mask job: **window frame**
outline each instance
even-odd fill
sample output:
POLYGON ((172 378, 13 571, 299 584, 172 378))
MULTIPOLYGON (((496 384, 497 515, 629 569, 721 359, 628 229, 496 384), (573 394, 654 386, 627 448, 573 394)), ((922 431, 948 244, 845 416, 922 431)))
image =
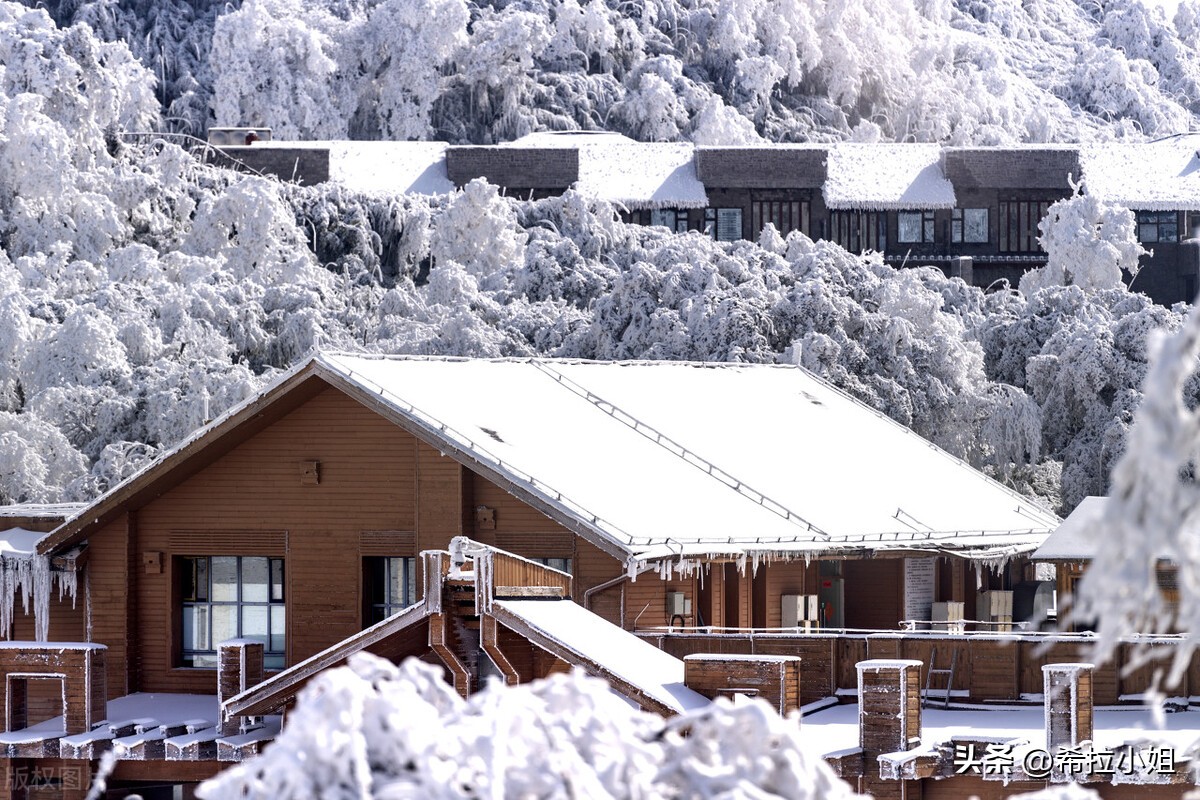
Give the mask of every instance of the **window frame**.
POLYGON ((986 244, 990 242, 990 207, 957 207, 952 210, 951 223, 951 242, 955 244, 986 244), (968 238, 967 212, 982 212, 982 218, 983 239, 968 238))
MULTIPOLYGON (((220 641, 235 638, 262 640, 264 645, 264 668, 273 670, 285 668, 287 663, 287 595, 285 558, 277 556, 247 555, 181 555, 173 558, 178 579, 178 588, 175 592, 178 604, 173 615, 179 627, 178 667, 190 669, 217 669, 220 641), (235 559, 236 598, 232 600, 214 600, 214 559, 235 559), (246 559, 261 559, 267 562, 266 583, 267 599, 263 601, 245 599, 245 564, 246 559), (205 608, 204 621, 208 648, 192 648, 187 638, 189 609, 205 608), (213 629, 215 621, 214 607, 234 608, 235 634, 217 641, 213 629), (244 629, 246 608, 266 608, 267 635, 247 634, 244 629), (205 585, 200 587, 199 576, 203 572, 205 585), (278 636, 278 647, 272 646, 278 636), (283 629, 276 633, 276 625, 283 629)), ((197 625, 195 615, 190 623, 193 630, 197 625)))
POLYGON ((1039 223, 1047 216, 1049 207, 1054 201, 1042 199, 1009 198, 998 201, 998 232, 997 249, 1000 254, 1012 253, 1033 254, 1045 253, 1040 244, 1039 223))
POLYGON ((716 241, 730 242, 744 240, 744 213, 742 208, 738 206, 719 206, 717 207, 705 207, 704 212, 704 229, 706 234, 716 241), (724 238, 720 237, 721 227, 721 216, 723 212, 729 214, 733 212, 737 213, 736 230, 736 236, 732 238, 724 238))
POLYGON ((367 555, 362 557, 362 615, 363 628, 371 627, 399 613, 415 604, 417 599, 416 556, 389 556, 367 555), (400 573, 400 592, 402 596, 398 598, 392 596, 392 573, 398 566, 400 573), (382 587, 382 595, 375 591, 376 587, 382 587))
POLYGON ((935 214, 934 210, 921 209, 917 210, 902 210, 897 212, 897 244, 933 244, 936 238, 935 223, 935 214), (905 238, 904 227, 904 221, 905 217, 916 217, 918 228, 917 238, 905 238))
POLYGON ((887 251, 887 216, 885 212, 856 209, 835 209, 830 212, 829 219, 830 233, 828 240, 837 244, 849 252, 858 254, 867 251, 873 251, 883 253, 887 251))
POLYGON ((1155 211, 1139 210, 1134 212, 1137 235, 1137 239, 1140 243, 1157 244, 1177 244, 1180 240, 1181 227, 1179 223, 1179 213, 1175 211, 1155 211), (1163 227, 1174 228, 1174 234, 1164 238, 1162 232, 1163 227), (1145 231, 1153 231, 1154 238, 1148 238, 1143 235, 1145 231))
POLYGON ((673 208, 650 209, 650 226, 665 227, 676 233, 685 233, 689 230, 688 215, 687 209, 673 208), (672 223, 658 217, 667 217, 672 214, 674 218, 672 223))

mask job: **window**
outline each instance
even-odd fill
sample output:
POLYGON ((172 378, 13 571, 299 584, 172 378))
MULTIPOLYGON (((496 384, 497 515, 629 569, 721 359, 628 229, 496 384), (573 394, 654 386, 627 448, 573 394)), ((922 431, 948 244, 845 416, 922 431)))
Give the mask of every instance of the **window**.
POLYGON ((1022 201, 1012 200, 1000 202, 998 226, 999 248, 1001 252, 1023 252, 1028 253, 1041 252, 1038 228, 1041 219, 1047 214, 1050 201, 1022 201))
POLYGON ((752 224, 751 229, 752 236, 757 237, 768 222, 773 224, 781 236, 785 237, 793 231, 798 230, 806 234, 810 232, 810 204, 806 201, 756 201, 751 203, 752 224))
POLYGON ((532 560, 543 565, 569 574, 573 574, 572 569, 572 558, 535 558, 530 560, 532 560))
POLYGON ((217 646, 227 639, 242 638, 259 640, 265 644, 264 666, 269 669, 283 669, 285 657, 284 565, 282 558, 216 556, 212 557, 189 557, 180 559, 182 594, 182 666, 213 668, 217 667, 217 646))
POLYGON ((1176 212, 1166 212, 1138 211, 1136 215, 1138 230, 1138 241, 1146 243, 1171 242, 1179 242, 1179 235, 1178 216, 1176 212))
POLYGON ((857 253, 867 250, 884 251, 887 245, 886 218, 882 212, 854 211, 833 211, 830 216, 831 233, 830 239, 848 251, 857 253))
POLYGON ((705 208, 705 232, 718 241, 736 241, 743 238, 742 229, 742 208, 705 208))
POLYGON ((988 221, 988 208, 955 208, 952 213, 951 228, 951 240, 955 243, 985 243, 989 242, 988 221))
POLYGON ((903 211, 898 213, 898 243, 932 243, 935 239, 935 223, 933 211, 903 211))
POLYGON ((652 209, 650 217, 651 221, 650 224, 657 226, 664 226, 676 232, 686 232, 688 229, 688 215, 686 210, 680 209, 667 208, 665 209, 652 209))
POLYGON ((364 619, 366 626, 373 625, 416 603, 416 582, 415 571, 416 559, 412 557, 369 557, 364 559, 364 619))

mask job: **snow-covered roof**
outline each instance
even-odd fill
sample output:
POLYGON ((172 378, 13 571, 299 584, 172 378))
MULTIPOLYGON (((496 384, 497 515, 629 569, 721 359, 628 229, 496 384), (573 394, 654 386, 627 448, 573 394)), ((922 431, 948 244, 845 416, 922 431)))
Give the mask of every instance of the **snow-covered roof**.
POLYGON ((36 550, 37 544, 49 534, 42 532, 30 531, 19 527, 0 529, 0 557, 26 557, 32 555, 36 550))
POLYGON ((502 143, 500 146, 522 148, 576 148, 591 144, 636 144, 636 140, 615 132, 607 131, 580 131, 544 131, 528 134, 514 141, 502 143))
POLYGON ((613 678, 637 689, 646 696, 676 713, 709 705, 710 700, 684 685, 684 662, 622 628, 613 624, 569 600, 497 600, 493 605, 524 622, 531 630, 557 645, 556 654, 569 653, 574 664, 583 661, 596 664, 606 673, 604 677, 613 678))
POLYGON ((412 141, 286 141, 255 142, 255 148, 325 148, 329 150, 329 182, 360 191, 431 195, 452 193, 455 188, 447 173, 445 152, 449 144, 442 142, 412 141))
POLYGON ((1098 143, 1085 146, 1080 151, 1081 169, 1087 193, 1106 201, 1133 209, 1150 210, 1192 210, 1200 208, 1200 137, 1183 136, 1152 143, 1098 143))
POLYGON ((827 178, 823 191, 826 203, 831 208, 902 209, 924 209, 953 208, 956 202, 953 186, 943 173, 941 161, 942 148, 937 144, 853 143, 839 143, 830 149, 827 160, 827 178))
POLYGON ((438 445, 531 497, 551 513, 632 562, 707 555, 802 557, 828 552, 891 550, 959 551, 992 558, 1035 549, 1059 520, 879 413, 845 395, 799 367, 668 362, 595 362, 544 360, 467 360, 322 354, 316 361, 337 383, 358 389, 402 416, 421 422, 438 445))
POLYGON ((375 409, 630 565, 686 557, 803 558, 884 551, 942 553, 992 560, 1034 550, 1061 521, 900 425, 796 366, 639 362, 595 362, 542 359, 482 360, 324 353, 282 375, 261 394, 232 409, 99 498, 38 545, 43 555, 62 552, 118 513, 125 503, 151 498, 171 484, 173 471, 232 431, 309 377, 318 376, 375 409))
POLYGON ((606 140, 579 142, 579 178, 576 188, 582 193, 632 208, 698 208, 707 206, 708 202, 704 186, 697 177, 694 156, 694 146, 689 143, 637 143, 606 140))
POLYGON ((1084 498, 1071 514, 1054 530, 1046 540, 1032 555, 1033 559, 1051 561, 1085 561, 1093 558, 1098 547, 1094 537, 1095 527, 1103 517, 1107 503, 1107 497, 1092 496, 1084 498))
POLYGON ((68 503, 42 504, 25 503, 21 504, 0 505, 0 519, 11 519, 15 518, 34 519, 40 518, 49 519, 63 519, 73 516, 85 507, 85 503, 68 503))

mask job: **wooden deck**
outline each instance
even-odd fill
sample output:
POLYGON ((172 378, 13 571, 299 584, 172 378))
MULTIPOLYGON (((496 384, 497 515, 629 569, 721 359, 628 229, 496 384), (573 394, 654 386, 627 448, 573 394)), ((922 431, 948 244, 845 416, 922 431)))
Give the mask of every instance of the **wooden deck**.
MULTIPOLYGON (((972 701, 1039 702, 1043 689, 1042 666, 1049 663, 1088 662, 1092 638, 1079 634, 1004 634, 924 632, 825 632, 806 634, 766 630, 719 632, 685 629, 681 631, 638 631, 638 635, 678 658, 698 653, 794 655, 801 658, 801 702, 806 703, 857 689, 856 663, 868 659, 914 659, 922 662, 921 683, 924 687, 931 659, 936 654, 936 669, 946 669, 957 650, 952 699, 972 701)), ((1094 677, 1094 703, 1101 706, 1136 700, 1151 687, 1155 670, 1168 671, 1169 660, 1132 668, 1135 644, 1122 644, 1115 659, 1097 667, 1094 677)), ((1180 685, 1165 688, 1167 696, 1185 698, 1200 694, 1200 656, 1196 656, 1180 685)), ((1153 649, 1173 650, 1179 640, 1168 637, 1154 638, 1153 649)), ((935 675, 932 696, 941 697, 936 687, 945 687, 935 675)))

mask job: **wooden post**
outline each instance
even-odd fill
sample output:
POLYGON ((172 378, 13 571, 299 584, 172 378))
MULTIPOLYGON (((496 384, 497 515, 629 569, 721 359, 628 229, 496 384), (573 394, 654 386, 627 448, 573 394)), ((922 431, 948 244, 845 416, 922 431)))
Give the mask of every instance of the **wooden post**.
POLYGON ((920 675, 921 662, 916 660, 873 659, 857 663, 858 678, 860 746, 863 752, 864 767, 858 790, 878 798, 904 798, 908 796, 906 781, 885 780, 880 777, 879 755, 915 749, 920 744, 921 730, 920 675))
POLYGON ((226 718, 223 705, 231 698, 262 681, 264 672, 264 645, 261 641, 246 639, 234 639, 221 642, 218 646, 219 650, 218 663, 218 701, 221 711, 220 733, 224 736, 236 735, 241 732, 243 718, 235 716, 226 718))
POLYGON ((1052 754, 1062 747, 1072 747, 1093 738, 1093 679, 1094 665, 1086 663, 1059 663, 1043 665, 1046 745, 1046 750, 1052 754))

